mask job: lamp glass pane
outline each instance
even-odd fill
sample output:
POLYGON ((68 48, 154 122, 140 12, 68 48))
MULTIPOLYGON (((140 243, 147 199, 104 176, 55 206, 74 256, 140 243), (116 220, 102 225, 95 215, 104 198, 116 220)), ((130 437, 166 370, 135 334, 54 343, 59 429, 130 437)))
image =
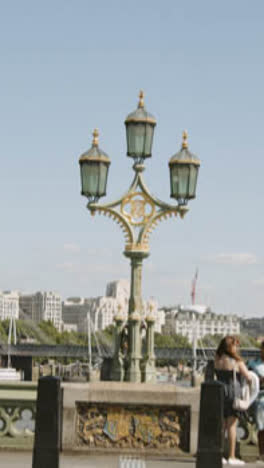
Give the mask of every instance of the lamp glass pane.
POLYGON ((100 163, 100 173, 99 182, 98 195, 101 196, 105 195, 106 193, 106 188, 108 169, 108 165, 104 163, 100 163))
POLYGON ((93 163, 89 162, 91 163, 82 163, 81 166, 81 173, 82 189, 82 193, 87 196, 98 196, 99 173, 99 164, 97 163, 93 163))
POLYGON ((189 191, 189 198, 195 198, 196 193, 196 189, 198 174, 199 166, 193 165, 191 165, 190 168, 190 172, 189 191))
POLYGON ((189 165, 181 164, 180 164, 178 168, 178 176, 179 180, 178 185, 178 198, 180 198, 187 199, 188 197, 189 180, 190 170, 189 165))
POLYGON ((127 143, 128 151, 127 151, 129 155, 137 157, 140 157, 144 155, 144 151, 146 134, 146 126, 145 124, 137 123, 130 122, 127 126, 127 143))
POLYGON ((144 153, 145 157, 150 157, 152 152, 152 148, 154 131, 154 126, 149 124, 146 124, 146 131, 145 142, 144 153))
POLYGON ((178 167, 174 165, 172 166, 170 166, 170 174, 171 192, 171 197, 173 197, 177 199, 178 187, 178 167))

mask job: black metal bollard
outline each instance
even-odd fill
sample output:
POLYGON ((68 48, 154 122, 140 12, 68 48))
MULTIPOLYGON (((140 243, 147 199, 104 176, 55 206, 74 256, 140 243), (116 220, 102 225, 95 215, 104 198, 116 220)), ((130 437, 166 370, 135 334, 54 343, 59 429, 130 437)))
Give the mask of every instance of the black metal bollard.
POLYGON ((216 381, 209 381, 202 384, 201 388, 200 409, 198 443, 197 457, 196 462, 196 468, 222 468, 223 446, 223 401, 224 397, 222 384, 216 381))
POLYGON ((48 376, 39 378, 38 387, 36 420, 32 468, 59 468, 59 454, 61 447, 62 410, 62 391, 60 385, 60 379, 57 377, 48 376))

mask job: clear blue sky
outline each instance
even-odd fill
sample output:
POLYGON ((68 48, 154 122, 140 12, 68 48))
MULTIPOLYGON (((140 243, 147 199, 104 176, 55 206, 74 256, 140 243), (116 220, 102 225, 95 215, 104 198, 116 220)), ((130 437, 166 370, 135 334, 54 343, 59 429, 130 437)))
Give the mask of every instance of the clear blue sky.
POLYGON ((0 28, 0 130, 1 169, 0 173, 1 237, 0 288, 33 291, 41 289, 56 289, 65 297, 73 295, 94 296, 104 294, 106 281, 129 276, 129 263, 122 255, 123 239, 118 227, 106 218, 91 218, 86 208, 86 201, 80 194, 78 156, 90 146, 92 129, 100 128, 100 145, 112 159, 108 184, 108 201, 123 193, 132 178, 131 160, 126 157, 124 121, 127 114, 135 109, 139 89, 145 89, 147 109, 157 117, 153 156, 147 163, 146 179, 153 193, 169 202, 169 184, 168 159, 179 149, 182 129, 188 128, 190 148, 202 161, 196 199, 190 203, 190 211, 184 220, 171 220, 160 225, 151 237, 151 257, 144 264, 144 297, 155 296, 162 304, 189 303, 191 280, 198 265, 197 302, 210 304, 216 312, 233 313, 250 316, 263 316, 264 293, 263 216, 264 187, 263 183, 264 71, 263 49, 264 43, 264 4, 262 0, 205 1, 151 0, 128 2, 121 1, 55 0, 42 2, 13 0, 1 3, 0 28))

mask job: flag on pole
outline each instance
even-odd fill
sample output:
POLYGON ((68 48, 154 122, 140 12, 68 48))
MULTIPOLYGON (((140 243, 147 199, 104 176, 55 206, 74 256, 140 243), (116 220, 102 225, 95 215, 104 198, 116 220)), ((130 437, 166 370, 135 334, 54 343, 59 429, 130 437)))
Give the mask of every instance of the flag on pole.
POLYGON ((193 279, 192 282, 191 293, 192 305, 196 304, 195 303, 196 290, 196 286, 198 275, 198 268, 197 268, 193 279))

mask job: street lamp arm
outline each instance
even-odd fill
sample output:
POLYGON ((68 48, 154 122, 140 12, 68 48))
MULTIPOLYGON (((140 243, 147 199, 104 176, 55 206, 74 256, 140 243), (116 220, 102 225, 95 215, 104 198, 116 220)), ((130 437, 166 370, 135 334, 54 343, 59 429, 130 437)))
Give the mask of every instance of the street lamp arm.
POLYGON ((142 174, 139 174, 138 177, 137 184, 141 189, 144 194, 152 201, 155 206, 160 208, 163 210, 174 212, 176 209, 178 213, 179 213, 181 217, 185 217, 184 216, 188 210, 188 208, 184 205, 172 205, 168 203, 161 200, 153 195, 149 190, 143 178, 142 174))
POLYGON ((93 216, 97 212, 111 218, 118 223, 124 233, 126 245, 125 250, 131 252, 140 250, 148 253, 149 249, 148 241, 150 233, 154 230, 158 222, 169 217, 179 215, 183 218, 188 209, 185 205, 172 205, 162 201, 151 194, 143 178, 144 164, 135 164, 133 168, 136 173, 129 188, 125 194, 117 200, 104 204, 89 202, 87 206, 93 216))
POLYGON ((140 174, 136 173, 129 188, 121 197, 116 200, 104 204, 100 204, 95 202, 88 202, 87 207, 91 212, 91 213, 99 208, 108 209, 116 208, 121 205, 124 199, 131 193, 135 191, 139 183, 139 175, 140 174))

